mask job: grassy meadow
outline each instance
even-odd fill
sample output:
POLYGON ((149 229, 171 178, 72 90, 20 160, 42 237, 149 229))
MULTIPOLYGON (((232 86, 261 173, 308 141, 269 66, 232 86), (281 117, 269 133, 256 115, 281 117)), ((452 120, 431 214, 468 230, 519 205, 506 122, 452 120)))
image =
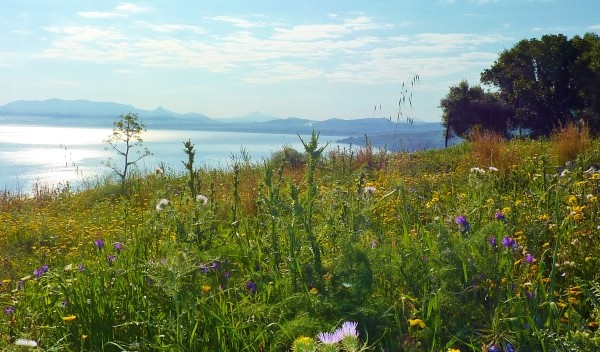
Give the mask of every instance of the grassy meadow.
POLYGON ((1 194, 0 204, 0 351, 445 351, 590 351, 600 349, 598 326, 600 310, 600 232, 599 204, 600 174, 588 166, 600 162, 600 142, 573 127, 565 127, 547 140, 504 140, 486 133, 475 134, 471 140, 447 149, 407 153, 388 153, 370 148, 323 151, 316 136, 305 142, 305 163, 299 163, 283 152, 269 162, 252 162, 246 157, 236 158, 228 170, 195 169, 192 144, 181 155, 188 172, 176 174, 167 170, 129 178, 123 194, 118 183, 105 182, 75 193, 63 188, 28 196, 1 194))

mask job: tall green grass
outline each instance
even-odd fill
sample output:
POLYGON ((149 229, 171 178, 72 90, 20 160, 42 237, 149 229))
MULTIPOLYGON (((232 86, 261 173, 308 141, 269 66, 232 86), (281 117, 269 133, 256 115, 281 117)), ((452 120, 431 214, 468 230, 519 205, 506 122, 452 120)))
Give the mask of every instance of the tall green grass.
POLYGON ((299 350, 448 351, 575 351, 599 348, 598 317, 600 306, 598 191, 600 174, 586 171, 588 163, 600 160, 598 140, 590 141, 565 171, 558 134, 549 141, 516 141, 496 143, 494 138, 469 142, 448 149, 408 153, 337 150, 326 154, 315 133, 305 144, 306 163, 266 162, 253 164, 248 158, 234 161, 231 170, 195 169, 193 143, 184 144, 185 174, 153 174, 130 178, 124 195, 117 184, 103 183, 76 193, 66 190, 29 196, 0 196, 0 351, 14 351, 24 339, 35 343, 39 351, 276 351, 299 350), (357 322, 359 343, 324 343, 324 336, 344 322, 357 322))

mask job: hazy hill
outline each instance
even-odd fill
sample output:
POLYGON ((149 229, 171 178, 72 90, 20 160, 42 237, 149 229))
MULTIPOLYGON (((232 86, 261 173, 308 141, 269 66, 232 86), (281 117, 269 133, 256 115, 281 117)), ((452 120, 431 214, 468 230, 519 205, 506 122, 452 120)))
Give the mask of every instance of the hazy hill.
POLYGON ((443 126, 439 123, 400 123, 384 118, 368 118, 348 120, 336 118, 320 121, 316 121, 292 117, 281 119, 257 112, 242 117, 227 119, 214 119, 199 113, 190 113, 182 114, 173 112, 161 107, 153 110, 138 109, 131 105, 83 100, 69 100, 52 99, 41 101, 15 101, 0 107, 0 123, 13 124, 33 124, 63 126, 101 127, 110 128, 120 114, 136 112, 149 129, 189 129, 194 130, 263 133, 299 134, 304 135, 309 134, 314 130, 322 135, 337 136, 344 142, 362 145, 367 134, 374 147, 385 146, 391 149, 423 149, 441 146, 443 126), (398 143, 398 138, 403 139, 398 143))

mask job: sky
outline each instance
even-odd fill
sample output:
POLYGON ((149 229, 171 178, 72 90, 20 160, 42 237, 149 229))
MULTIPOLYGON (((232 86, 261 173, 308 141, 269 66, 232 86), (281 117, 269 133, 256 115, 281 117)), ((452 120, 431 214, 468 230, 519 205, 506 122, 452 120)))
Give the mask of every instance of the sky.
POLYGON ((379 116, 405 117, 434 122, 441 120, 440 100, 448 93, 450 87, 466 79, 471 85, 479 84, 480 73, 491 66, 503 50, 507 50, 523 39, 539 38, 546 34, 563 34, 570 37, 600 30, 600 0, 321 0, 317 1, 267 0, 154 0, 125 2, 101 0, 2 0, 0 11, 0 106, 16 100, 75 99, 116 102, 150 110, 162 107, 178 113, 197 112, 213 118, 241 117, 256 111, 279 118, 296 117, 317 120, 332 118, 352 119, 379 116), (412 106, 398 104, 403 93, 412 96, 412 106), (410 86, 415 74, 419 76, 418 84, 410 86))

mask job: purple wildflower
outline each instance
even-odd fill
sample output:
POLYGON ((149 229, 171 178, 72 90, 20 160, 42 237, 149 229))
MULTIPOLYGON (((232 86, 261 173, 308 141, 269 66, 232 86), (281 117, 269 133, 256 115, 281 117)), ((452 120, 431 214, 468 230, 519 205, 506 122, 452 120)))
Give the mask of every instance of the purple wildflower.
POLYGON ((331 345, 336 344, 341 341, 341 334, 337 333, 322 332, 317 335, 318 340, 322 343, 324 344, 331 345))
POLYGON ((104 248, 105 244, 105 243, 104 239, 98 239, 94 241, 94 243, 98 250, 102 250, 104 248))
POLYGON ((497 211, 494 216, 495 219, 498 220, 503 221, 505 220, 505 216, 501 211, 497 211))
POLYGON ((106 257, 107 261, 109 264, 109 265, 115 262, 116 260, 116 256, 114 255, 107 255, 106 257))
POLYGON ((4 309, 4 313, 7 315, 12 315, 16 310, 17 309, 13 306, 10 306, 4 309))
POLYGON ((459 231, 462 233, 469 231, 470 227, 470 225, 465 216, 464 215, 460 215, 455 218, 455 223, 458 224, 459 228, 459 231))
POLYGON ((504 247, 516 249, 518 246, 513 238, 509 237, 504 237, 502 240, 502 244, 504 247))
POLYGON ((230 278, 230 272, 225 272, 223 275, 224 279, 227 280, 230 278))
POLYGON ((378 245, 376 240, 372 240, 370 244, 371 245, 371 249, 375 249, 377 246, 378 245))
POLYGON ((528 291, 524 294, 526 295, 527 299, 531 300, 535 298, 535 296, 534 292, 528 291))
POLYGON ((336 332, 340 334, 342 339, 346 337, 351 337, 358 338, 358 333, 357 328, 358 322, 353 322, 347 321, 342 324, 342 325, 336 332))
POLYGON ((506 347, 507 352, 514 352, 515 350, 514 346, 509 342, 507 342, 506 347))
POLYGON ((501 350, 497 347, 498 346, 494 344, 494 345, 489 346, 488 348, 488 352, 498 352, 501 350))
POLYGON ((48 265, 43 265, 43 266, 34 270, 33 275, 37 278, 41 277, 42 276, 48 271, 49 267, 48 265))
POLYGON ((84 264, 80 263, 79 265, 78 263, 78 269, 80 272, 85 271, 85 267, 84 264))
POLYGON ((119 251, 121 251, 123 249, 124 245, 120 242, 115 242, 113 245, 114 250, 119 251))
POLYGON ((496 237, 490 237, 488 240, 489 243, 492 248, 496 248, 497 246, 497 241, 496 237))
POLYGON ((525 258, 525 262, 528 263, 533 263, 535 258, 534 257, 534 256, 528 253, 529 254, 526 254, 525 258))
POLYGON ((246 283, 246 288, 252 293, 256 292, 257 288, 255 283, 251 280, 248 280, 246 283))

